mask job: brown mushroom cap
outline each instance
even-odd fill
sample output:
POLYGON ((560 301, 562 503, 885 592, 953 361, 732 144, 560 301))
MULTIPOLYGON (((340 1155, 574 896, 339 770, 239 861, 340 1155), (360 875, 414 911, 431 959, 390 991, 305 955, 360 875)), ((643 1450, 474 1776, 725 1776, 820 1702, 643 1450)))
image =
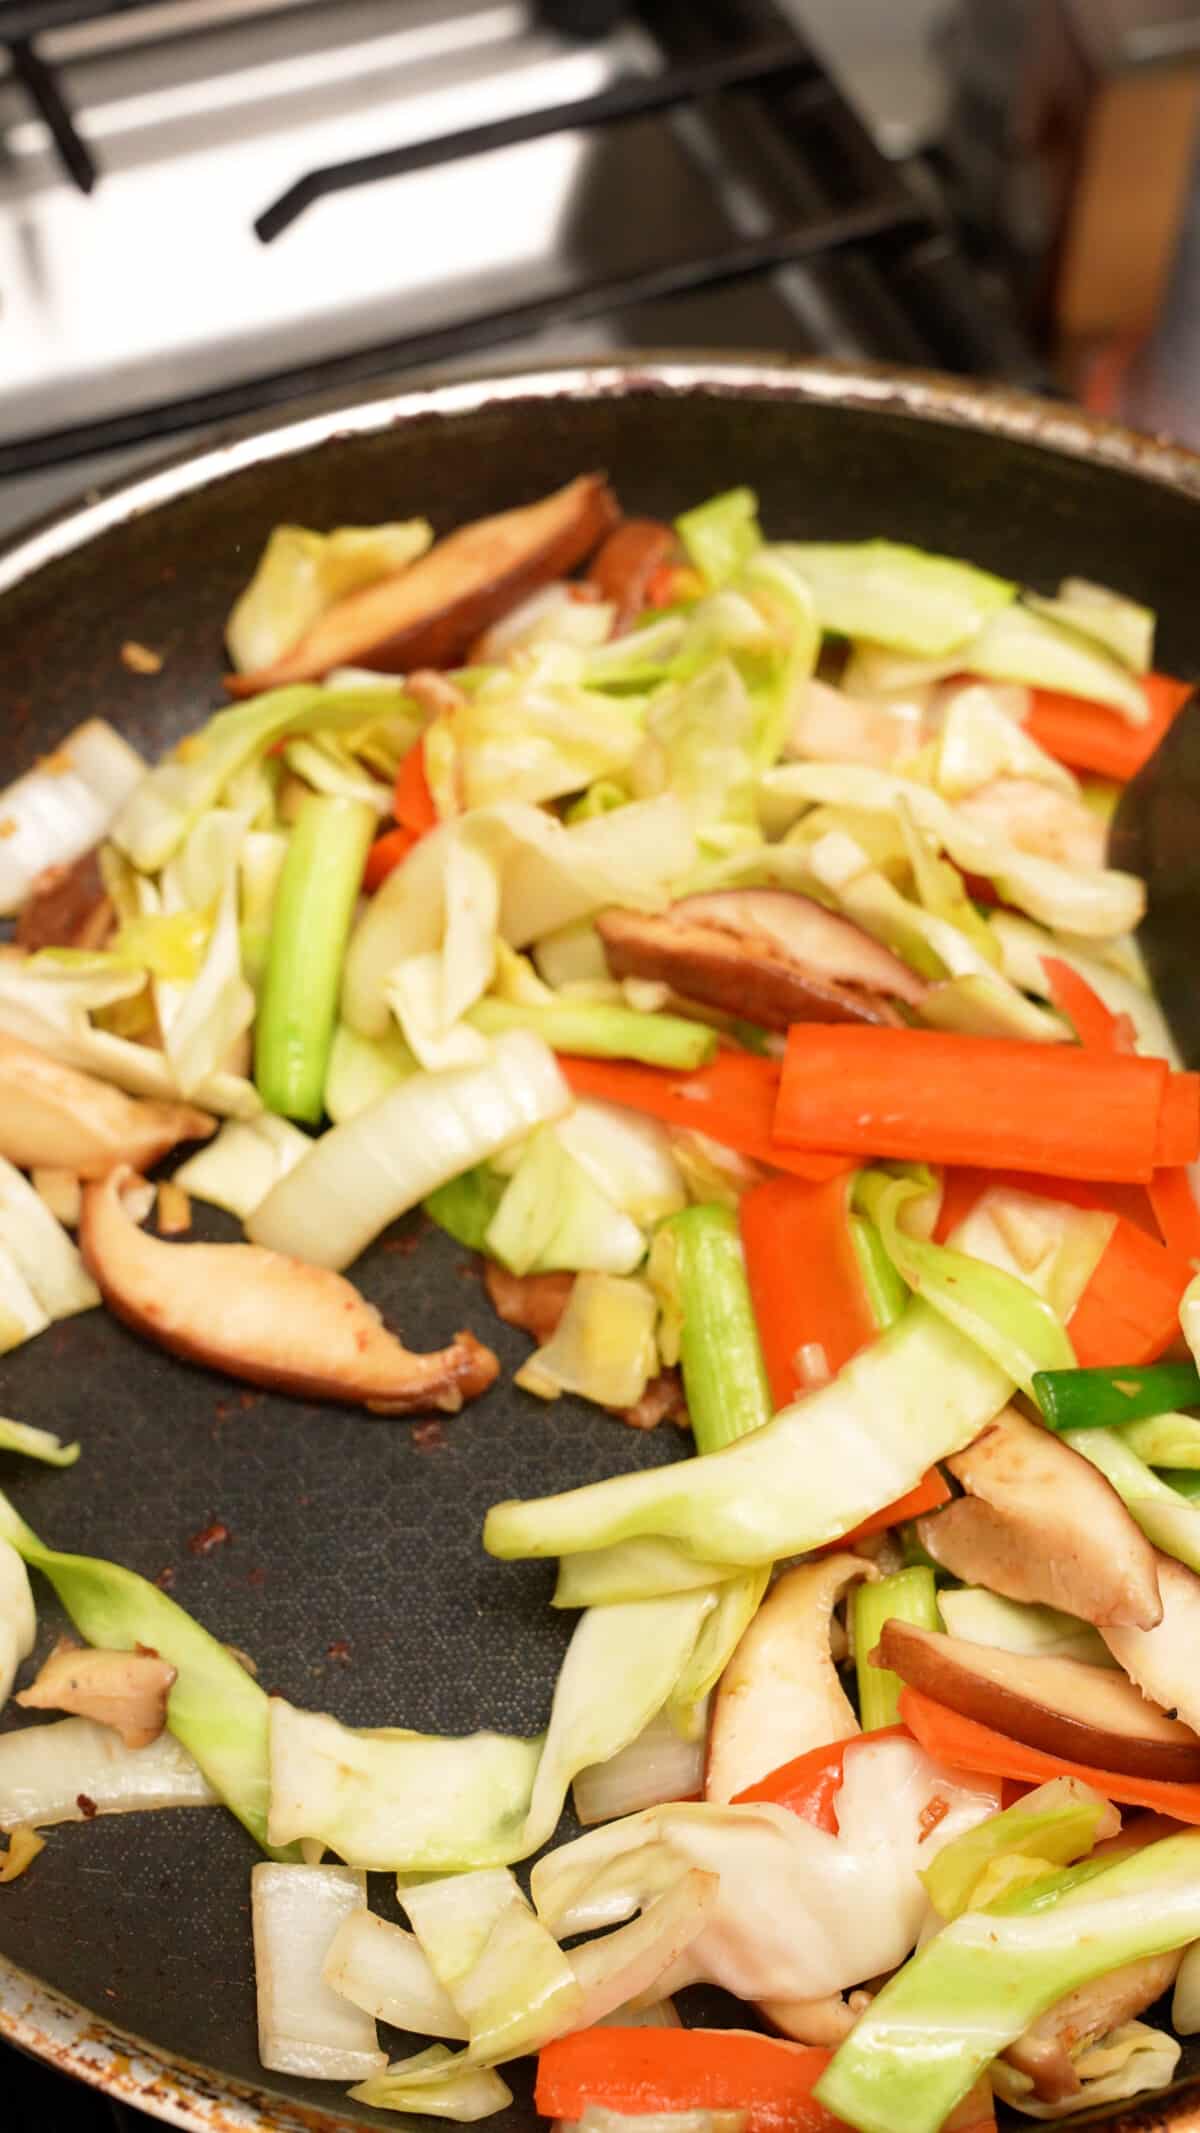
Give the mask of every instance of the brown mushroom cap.
POLYGON ((230 693, 241 698, 289 682, 317 679, 339 665, 356 664, 399 674, 412 668, 451 666, 464 656, 475 637, 537 586, 561 576, 587 557, 617 520, 619 507, 602 474, 583 475, 539 502, 464 526, 440 541, 406 570, 343 598, 322 614, 296 645, 268 668, 225 678, 230 693))
POLYGON ((602 913, 596 922, 613 975, 660 979, 681 995, 770 1028, 784 1029, 798 1021, 894 1023, 900 1020, 895 1002, 917 1007, 928 989, 924 981, 863 929, 795 891, 747 889, 689 897, 654 915, 619 908, 602 913))
POLYGON ((919 1538, 931 1556, 955 1575, 1012 1599, 1049 1605, 1100 1626, 1125 1625, 1151 1630, 1162 1615, 1156 1554, 1105 1477, 1051 1432, 1008 1407, 972 1445, 946 1462, 968 1495, 918 1522, 919 1538))
POLYGON ((1163 1554, 1157 1554, 1157 1576, 1162 1618, 1150 1628, 1109 1625, 1100 1632, 1113 1656, 1140 1690, 1164 1708, 1177 1712, 1185 1722, 1200 1731, 1200 1576, 1182 1563, 1163 1554))
POLYGON ((883 1626, 878 1661, 948 1708, 1027 1745, 1101 1771, 1183 1782, 1200 1780, 1200 1736, 1146 1701, 1124 1676, 1071 1659, 1010 1653, 891 1619, 883 1626))
POLYGON ((466 1331, 444 1349, 425 1355, 411 1353, 384 1326, 368 1302, 340 1275, 250 1244, 168 1244, 140 1230, 126 1213, 119 1194, 131 1175, 127 1168, 86 1188, 78 1241, 107 1306, 136 1332, 183 1357, 256 1384, 308 1398, 336 1400, 382 1413, 405 1413, 437 1408, 452 1413, 495 1381, 498 1359, 466 1331))

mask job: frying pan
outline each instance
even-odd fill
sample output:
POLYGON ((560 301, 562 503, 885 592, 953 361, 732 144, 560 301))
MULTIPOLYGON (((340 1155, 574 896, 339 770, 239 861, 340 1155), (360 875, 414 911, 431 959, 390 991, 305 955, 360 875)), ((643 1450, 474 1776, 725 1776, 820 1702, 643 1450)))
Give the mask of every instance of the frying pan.
MULTIPOLYGON (((1048 590, 1069 572, 1115 584, 1160 612, 1159 662, 1178 673, 1200 672, 1200 460, 1061 408, 951 380, 758 359, 665 357, 437 384, 311 412, 177 461, 57 518, 0 554, 0 785, 89 712, 105 715, 155 755, 220 701, 223 620, 272 526, 283 519, 319 528, 428 514, 438 529, 538 496, 585 468, 606 467, 628 509, 664 516, 736 482, 758 490, 768 531, 798 537, 851 538, 883 533, 964 556, 1048 590), (128 673, 118 648, 133 637, 163 655, 159 674, 128 673)), ((352 1723, 451 1731, 541 1728, 570 1623, 550 1611, 551 1568, 489 1562, 478 1544, 483 1513, 495 1498, 544 1492, 679 1456, 675 1432, 636 1433, 570 1399, 544 1409, 509 1382, 527 1341, 494 1321, 467 1255, 412 1217, 376 1245, 354 1277, 414 1346, 434 1346, 471 1323, 502 1355, 501 1383, 461 1416, 430 1429, 254 1394, 155 1352, 101 1311, 56 1327, 0 1364, 0 1409, 84 1442, 81 1462, 60 1474, 0 1456, 0 1483, 49 1543, 114 1558, 151 1577, 170 1571, 174 1596, 220 1637, 254 1656, 265 1686, 352 1723), (217 1520, 229 1538, 205 1550, 201 1537, 217 1520)), ((263 2074, 256 2055, 249 1922, 250 1840, 229 1815, 195 1809, 57 1828, 33 1871, 0 1892, 0 2031, 18 2044, 194 2133, 289 2133, 398 2122, 348 2103, 340 2089, 263 2074)), ((1186 2048, 1177 2095, 1130 2122, 1200 2128, 1200 2046, 1186 2048)), ((519 2086, 499 2133, 533 2124, 528 2089, 519 2086)), ((62 1626, 43 1589, 39 1657, 62 1626)))

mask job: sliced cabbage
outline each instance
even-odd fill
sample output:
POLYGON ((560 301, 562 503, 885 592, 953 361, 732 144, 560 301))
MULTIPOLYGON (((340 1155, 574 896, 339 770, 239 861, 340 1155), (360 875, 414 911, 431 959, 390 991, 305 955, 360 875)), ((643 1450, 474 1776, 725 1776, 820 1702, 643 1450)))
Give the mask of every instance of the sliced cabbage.
POLYGON ((531 1135, 485 1235, 487 1253, 517 1275, 555 1269, 588 1270, 619 1275, 631 1273, 645 1255, 645 1238, 635 1223, 617 1207, 589 1173, 566 1150, 548 1126, 531 1135))
POLYGON ((1044 923, 1089 937, 1126 933, 1139 922, 1144 906, 1144 890, 1138 878, 1108 868, 1081 873, 1020 849, 998 835, 965 821, 946 801, 923 785, 863 765, 790 764, 766 773, 760 783, 760 802, 768 829, 785 830, 807 804, 824 802, 893 815, 902 801, 920 830, 941 845, 959 869, 993 880, 1004 897, 1044 923))
POLYGON ((934 1908, 947 1921, 978 1905, 977 1889, 986 1871, 1002 1859, 1015 1855, 1062 1867, 1090 1853, 1097 1843, 1117 1835, 1121 1825, 1120 1814, 1096 1790, 1077 1778, 1062 1777, 1036 1787, 1013 1805, 947 1843, 921 1877, 934 1908))
POLYGON ((1121 1431, 1104 1428, 1064 1432, 1064 1441, 1090 1461, 1109 1481, 1142 1531, 1156 1547, 1200 1574, 1200 1503, 1191 1502, 1166 1483, 1139 1458, 1121 1431))
POLYGON ((353 1909, 338 1927, 328 1947, 322 1971, 326 1986, 375 2018, 412 2033, 460 2041, 467 2039, 467 2024, 436 1977, 415 1935, 363 1909, 353 1909))
POLYGON ((11 1164, 0 1156, 0 1250, 13 1261, 48 1320, 60 1319, 95 1307, 100 1301, 99 1291, 88 1274, 76 1245, 26 1178, 11 1164))
POLYGON ((406 1891, 401 1899, 435 1976, 447 1991, 468 2026, 468 2057, 473 2064, 490 2065, 531 2051, 552 2036, 577 2026, 585 1999, 569 1959, 530 1908, 510 1873, 459 1876, 406 1891))
POLYGON ((640 1226, 649 1226, 686 1206, 688 1194, 678 1162, 672 1152, 672 1134, 656 1121, 610 1103, 577 1098, 572 1109, 553 1129, 563 1148, 620 1209, 640 1226))
POLYGON ((1149 704, 1137 680, 1093 638, 1059 616, 1054 619, 1022 602, 993 615, 976 638, 959 653, 962 668, 990 679, 1020 682, 1065 693, 1110 707, 1132 726, 1144 726, 1150 717, 1149 704))
POLYGON ((997 973, 962 976, 931 986, 920 1004, 920 1021, 933 1028, 973 1035, 1002 1037, 1031 1042, 1056 1043, 1070 1041, 1071 1031, 1061 1018, 1028 1000, 997 973))
POLYGON ((947 1773, 911 1740, 864 1738, 848 1749, 837 1799, 838 1833, 834 1836, 771 1804, 720 1806, 706 1803, 663 1806, 602 1827, 547 1855, 534 1866, 530 1885, 539 1915, 560 1937, 626 1919, 690 1869, 719 1877, 715 1905, 663 1991, 701 1980, 718 1984, 750 2001, 820 1997, 891 1969, 912 1949, 929 1910, 919 1874, 948 1842, 996 1811, 999 1788, 991 1781, 947 1773), (935 1795, 947 1810, 935 1828, 922 1827, 921 1814, 935 1795))
POLYGON ((287 766, 314 791, 364 803, 381 821, 392 814, 393 783, 384 783, 363 770, 333 736, 291 740, 284 746, 283 759, 287 766))
POLYGON ((585 1827, 619 1819, 652 1806, 697 1798, 702 1794, 706 1748, 703 1726, 694 1738, 683 1738, 666 1709, 651 1720, 634 1741, 602 1762, 581 1769, 574 1780, 573 1799, 576 1818, 585 1827))
POLYGON ((758 507, 756 494, 745 486, 717 495, 676 518, 675 528, 690 563, 710 587, 718 587, 736 575, 761 546, 762 536, 757 517, 758 507))
POLYGON ((716 1604, 703 1622, 690 1657, 668 1701, 667 1712, 672 1723, 687 1741, 705 1741, 708 1701, 764 1599, 772 1572, 764 1565, 722 1582, 716 1587, 716 1604))
POLYGON ((345 1124, 385 1096, 419 1070, 416 1059, 397 1028, 393 1024, 378 1037, 366 1038, 341 1021, 335 1029, 326 1076, 324 1099, 326 1112, 335 1125, 345 1124))
POLYGON ((544 1399, 555 1399, 563 1392, 573 1392, 606 1407, 623 1408, 635 1405, 658 1366, 655 1332, 657 1305, 650 1289, 640 1280, 589 1272, 578 1276, 562 1316, 550 1340, 529 1357, 516 1376, 514 1383, 544 1399))
MULTIPOLYGON (((143 972, 99 967, 89 957, 86 966, 56 966, 44 960, 0 953, 0 1030, 20 1038, 67 1065, 95 1075, 134 1095, 170 1100, 181 1094, 171 1065, 162 1051, 94 1025, 90 1016, 131 1000, 144 989, 143 972)), ((209 1076, 193 1093, 196 1103, 223 1116, 254 1117, 263 1108, 253 1084, 241 1075, 222 1069, 209 1076)))
POLYGON ((1018 1893, 1010 1911, 968 1912, 938 1934, 873 1998, 816 2086, 816 2097, 832 2112, 867 2133, 935 2133, 983 2069, 1049 2007, 1073 1990, 1129 1962, 1182 1946, 1200 1933, 1200 1833, 1190 1832, 1153 1843, 1036 1910, 1018 1893))
POLYGON ((953 690, 946 699, 935 759, 934 782, 939 792, 952 802, 1003 775, 1036 781, 1076 796, 1079 782, 996 704, 993 691, 980 683, 969 683, 953 690))
POLYGON ((1200 1418, 1180 1412, 1173 1412, 1118 1426, 1118 1434, 1128 1447, 1149 1467, 1190 1470, 1200 1469, 1200 1418))
POLYGON ((382 690, 358 688, 342 692, 311 683, 270 691, 220 711, 143 777, 116 817, 111 833, 119 849, 144 873, 156 873, 169 861, 191 829, 220 802, 230 780, 280 738, 326 728, 339 731, 376 723, 384 714, 382 705, 401 713, 409 703, 400 684, 393 684, 390 700, 382 690))
POLYGON ((463 808, 469 809, 507 802, 543 803, 577 793, 597 779, 622 778, 630 770, 642 739, 641 702, 590 692, 577 681, 578 662, 549 646, 514 670, 503 670, 485 679, 453 717, 452 728, 463 808))
POLYGON ((32 1652, 36 1636, 36 1615, 31 1587, 22 1559, 9 1542, 0 1540, 0 1709, 6 1704, 12 1691, 19 1665, 32 1652))
POLYGON ((266 969, 276 898, 288 844, 287 835, 274 830, 251 827, 244 838, 239 859, 240 941, 243 970, 248 981, 256 987, 260 985, 266 969))
POLYGON ((249 582, 232 609, 226 627, 226 640, 235 667, 242 673, 270 667, 302 638, 328 607, 355 591, 401 571, 427 551, 434 537, 427 520, 418 519, 369 527, 342 527, 325 534, 283 523, 273 528, 249 582))
POLYGON ((445 2045, 435 2045, 409 2059, 393 2063, 350 2091, 351 2098, 372 2107, 420 2116, 429 2115, 461 2125, 476 2122, 507 2107, 513 2100, 511 2091, 494 2069, 471 2065, 464 2053, 451 2053, 445 2045))
POLYGON ((252 1120, 227 1120, 215 1137, 179 1166, 174 1181, 195 1198, 219 1207, 245 1221, 279 1180, 286 1175, 310 1152, 311 1138, 286 1119, 265 1112, 252 1120))
POLYGON ((26 1726, 0 1734, 0 1830, 28 1823, 38 1826, 87 1819, 92 1809, 98 1814, 217 1804, 218 1796, 181 1743, 166 1731, 147 1747, 128 1749, 113 1728, 82 1717, 69 1717, 42 1725, 26 1726))
POLYGON ((551 1052, 532 1032, 514 1032, 496 1040, 484 1065, 440 1074, 415 1075, 350 1120, 311 1143, 306 1158, 277 1183, 249 1219, 246 1230, 252 1241, 320 1266, 345 1268, 382 1229, 442 1184, 570 1108, 570 1093, 551 1052))
POLYGON ((1112 1669, 1116 1664, 1098 1632, 1088 1623, 1049 1607, 1014 1601, 979 1587, 964 1587, 939 1591, 939 1609, 947 1631, 965 1640, 1031 1656, 1069 1657, 1080 1662, 1112 1669))
POLYGON ((769 551, 810 586, 823 630, 854 639, 865 638, 924 659, 944 657, 975 637, 989 617, 1008 607, 1016 595, 1016 586, 966 563, 883 539, 854 543, 781 543, 769 551))
POLYGON ((663 690, 652 700, 646 719, 646 736, 633 768, 635 788, 641 798, 670 792, 685 806, 699 833, 711 822, 737 823, 749 830, 756 828, 754 779, 759 766, 755 759, 757 723, 751 694, 731 658, 722 657, 704 666, 694 677, 663 690))
POLYGON ((116 814, 145 775, 146 765, 134 749, 103 719, 89 719, 0 794, 0 917, 17 913, 45 869, 68 866, 101 842, 116 814))
POLYGON ((1026 603, 1046 618, 1063 623, 1097 643, 1134 673, 1144 675, 1152 668, 1156 618, 1154 612, 1121 594, 1083 578, 1069 577, 1061 582, 1056 599, 1050 600, 1027 593, 1026 603))
POLYGON ((1048 955, 1063 960, 1082 976, 1114 1014, 1128 1014, 1135 1031, 1137 1050, 1144 1055, 1164 1058, 1175 1068, 1182 1064, 1163 1014, 1151 992, 1098 952, 1098 944, 1065 938, 1061 932, 1044 931, 1010 911, 995 911, 989 923, 1000 948, 1004 973, 1018 987, 1044 997, 1049 990, 1042 959, 1048 955))
POLYGON ((626 1600, 654 1598, 668 1593, 697 1590, 704 1586, 718 1586, 729 1577, 729 1566, 695 1559, 674 1542, 655 1539, 639 1539, 565 1557, 560 1564, 552 1605, 563 1609, 607 1605, 626 1600))
POLYGON ((239 858, 246 834, 246 820, 231 809, 213 808, 195 825, 161 876, 160 889, 163 912, 168 916, 216 907, 199 971, 186 985, 157 981, 155 997, 164 1050, 181 1094, 189 1098, 222 1067, 240 1037, 252 1026, 256 998, 242 971, 241 959, 239 858))
POLYGON ((463 1173, 426 1197, 423 1203, 424 1212, 440 1227, 470 1251, 484 1251, 488 1231, 506 1190, 505 1180, 495 1165, 483 1164, 463 1173))
MULTIPOLYGON (((798 853, 802 871, 831 896, 844 913, 895 952, 918 973, 933 980, 979 978, 989 980, 995 976, 991 962, 978 943, 948 919, 932 913, 903 895, 855 838, 841 830, 830 829, 798 853)), ((777 862, 788 854, 789 846, 775 847, 777 862)))
POLYGON ((1057 2103, 1039 2101, 1031 2091, 1031 2080, 1000 2058, 990 2071, 995 2090, 1001 2100, 1030 2117, 1045 2120, 1066 2118, 1078 2113, 1160 2090, 1170 2084, 1182 2050, 1176 2039, 1139 2021, 1132 2021, 1119 2026, 1075 2056, 1072 2063, 1082 2085, 1079 2092, 1057 2103))
POLYGON ((331 1938, 345 1918, 366 1913, 366 1893, 363 1878, 344 1867, 261 1862, 251 1869, 251 1905, 257 2001, 259 2058, 267 2070, 320 2080, 356 2080, 384 2067, 387 2055, 379 2049, 374 2019, 332 1990, 323 1978, 323 1963, 331 1938))
POLYGON ((46 1330, 51 1322, 49 1315, 39 1302, 12 1253, 0 1248, 0 1354, 6 1353, 46 1330))

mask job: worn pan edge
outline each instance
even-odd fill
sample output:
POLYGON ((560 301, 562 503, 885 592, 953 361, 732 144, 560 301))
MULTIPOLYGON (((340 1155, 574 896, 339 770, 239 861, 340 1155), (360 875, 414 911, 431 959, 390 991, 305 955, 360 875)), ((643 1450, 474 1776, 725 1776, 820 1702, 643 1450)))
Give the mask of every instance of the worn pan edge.
MULTIPOLYGON (((1166 438, 1143 435, 1073 406, 971 379, 865 363, 818 361, 753 350, 732 356, 651 350, 530 367, 523 361, 449 381, 436 373, 415 375, 398 388, 347 397, 323 396, 266 424, 259 417, 218 432, 213 442, 172 454, 147 471, 107 484, 0 543, 0 594, 126 521, 260 462, 304 453, 338 436, 362 435, 422 418, 449 418, 499 403, 662 395, 786 399, 887 412, 1027 442, 1053 453, 1105 465, 1200 498, 1200 455, 1166 438)), ((60 2071, 188 2133, 352 2133, 361 2123, 217 2076, 95 2016, 0 1955, 0 2036, 60 2071)), ((1200 2094, 1179 2092, 1101 2122, 1108 2133, 1200 2133, 1200 2094)))

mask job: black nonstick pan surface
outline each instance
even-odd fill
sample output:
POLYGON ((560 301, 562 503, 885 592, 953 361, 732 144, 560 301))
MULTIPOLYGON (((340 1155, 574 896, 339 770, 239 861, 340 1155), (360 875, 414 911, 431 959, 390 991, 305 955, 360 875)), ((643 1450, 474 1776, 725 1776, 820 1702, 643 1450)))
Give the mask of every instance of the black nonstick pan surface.
MULTIPOLYGON (((221 702, 222 623, 272 526, 284 520, 319 528, 428 514, 438 530, 539 496, 584 469, 606 468, 627 510, 665 516, 735 482, 754 486, 772 535, 852 539, 880 533, 949 551, 1050 590, 1065 573, 1112 583, 1160 612, 1159 665, 1200 674, 1200 461, 1066 410, 960 382, 780 362, 666 357, 420 388, 311 414, 187 458, 60 518, 0 555, 0 785, 91 712, 109 717, 153 756, 221 702), (131 674, 119 656, 129 638, 163 655, 160 673, 131 674)), ((254 1656, 263 1685, 350 1722, 445 1731, 540 1729, 571 1621, 549 1611, 550 1567, 491 1563, 479 1547, 481 1520, 493 1499, 544 1492, 680 1455, 677 1432, 635 1433, 569 1399, 545 1409, 509 1382, 529 1342, 495 1322, 467 1253, 412 1217, 376 1245, 353 1276, 414 1347, 434 1346, 470 1324, 501 1353, 501 1382, 459 1417, 422 1427, 250 1393, 150 1349, 101 1311, 65 1323, 0 1361, 0 1411, 83 1440, 75 1468, 54 1473, 0 1454, 0 1482, 46 1541, 170 1576, 172 1595, 222 1638, 254 1656)), ((398 2122, 347 2103, 341 2089, 262 2074, 256 2053, 249 1922, 250 1838, 223 1812, 191 1810, 60 1827, 29 1874, 0 1891, 0 2033, 172 2121, 208 2133, 398 2122)), ((1185 2084, 1168 2114, 1174 2127, 1200 2123, 1200 2097, 1185 2084)), ((43 1586, 39 1652, 62 1626, 43 1586)), ((533 2125, 527 2087, 518 2102, 500 2128, 533 2125)), ((1182 2070, 1200 2084, 1200 2048, 1191 2045, 1182 2070)))

